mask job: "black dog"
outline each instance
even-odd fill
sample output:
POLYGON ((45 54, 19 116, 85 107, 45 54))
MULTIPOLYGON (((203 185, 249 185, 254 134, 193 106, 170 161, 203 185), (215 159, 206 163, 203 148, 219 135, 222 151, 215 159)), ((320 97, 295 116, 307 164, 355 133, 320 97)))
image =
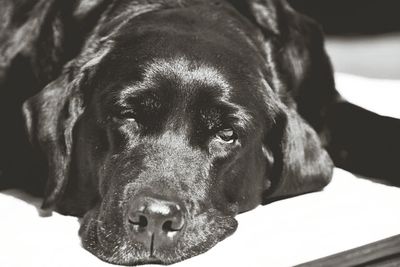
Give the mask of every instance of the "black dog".
POLYGON ((345 102, 335 91, 332 69, 323 47, 323 37, 316 23, 292 10, 285 1, 271 0, 206 1, 194 0, 91 0, 3 0, 0 5, 0 57, 1 188, 19 187, 44 196, 43 208, 83 217, 80 233, 84 247, 103 260, 116 264, 173 263, 204 252, 235 231, 237 224, 233 216, 278 199, 322 189, 331 179, 333 164, 361 174, 379 177, 396 183, 400 172, 397 162, 400 149, 400 122, 373 114, 345 102))

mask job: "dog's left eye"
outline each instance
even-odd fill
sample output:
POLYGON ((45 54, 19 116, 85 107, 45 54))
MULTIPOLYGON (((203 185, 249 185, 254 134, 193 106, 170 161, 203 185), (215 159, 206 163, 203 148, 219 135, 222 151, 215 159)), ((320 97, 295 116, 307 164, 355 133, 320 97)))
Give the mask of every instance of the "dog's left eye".
POLYGON ((136 120, 135 119, 136 115, 134 111, 130 110, 126 110, 126 111, 119 112, 116 117, 120 119, 136 120))
POLYGON ((233 131, 235 130, 228 128, 230 129, 226 129, 219 131, 216 135, 216 137, 220 140, 227 143, 232 143, 236 141, 238 137, 237 138, 237 134, 233 131))
POLYGON ((123 111, 116 114, 113 118, 117 121, 128 121, 133 123, 138 124, 136 118, 136 114, 135 112, 131 110, 126 110, 128 111, 123 111))

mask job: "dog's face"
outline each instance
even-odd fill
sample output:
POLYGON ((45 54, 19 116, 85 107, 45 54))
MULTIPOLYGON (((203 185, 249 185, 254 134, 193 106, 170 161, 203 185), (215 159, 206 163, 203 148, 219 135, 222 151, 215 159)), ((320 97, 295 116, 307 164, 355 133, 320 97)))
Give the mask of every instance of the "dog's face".
POLYGON ((260 71, 255 63, 257 54, 251 46, 251 41, 236 37, 229 26, 219 22, 218 27, 225 27, 224 31, 218 31, 212 22, 200 17, 194 18, 193 10, 186 11, 167 11, 133 21, 122 29, 113 46, 98 66, 91 85, 94 91, 85 113, 76 126, 77 143, 77 156, 91 160, 89 168, 86 160, 77 160, 78 169, 98 181, 100 200, 97 207, 85 216, 81 231, 84 244, 88 249, 105 260, 125 264, 140 262, 154 262, 171 263, 203 252, 233 232, 237 225, 234 216, 237 212, 252 208, 261 202, 267 160, 262 150, 262 130, 268 121, 262 113, 266 112, 259 82, 260 71), (226 36, 222 42, 214 37, 223 32, 226 36), (189 28, 180 21, 191 21, 193 26, 189 28), (192 32, 193 28, 201 30, 201 35, 192 32))
POLYGON ((107 48, 85 65, 85 69, 68 86, 70 94, 62 94, 55 103, 49 100, 60 83, 65 84, 66 77, 62 77, 25 105, 24 109, 31 135, 32 128, 58 131, 63 124, 61 148, 57 133, 39 133, 39 142, 49 136, 43 147, 50 150, 49 173, 55 177, 48 183, 46 203, 57 202, 58 210, 83 216, 80 233, 84 247, 103 260, 117 264, 160 263, 172 263, 204 252, 235 231, 237 224, 234 217, 237 213, 247 211, 261 204, 267 191, 275 197, 310 191, 315 187, 311 180, 318 176, 317 185, 322 186, 330 176, 331 164, 327 155, 321 148, 314 132, 280 100, 272 86, 274 76, 266 58, 264 34, 227 4, 207 4, 177 9, 163 10, 133 18, 123 24, 108 42, 107 48), (64 115, 49 115, 40 121, 57 121, 56 126, 31 126, 37 104, 45 114, 56 110, 64 115), (297 171, 302 178, 293 187, 291 180, 297 171), (306 146, 310 153, 290 154, 297 149, 304 150, 306 146), (306 168, 303 176, 299 168, 306 168), (299 142, 291 138, 296 135, 299 142), (308 184, 302 189, 303 182, 308 184))

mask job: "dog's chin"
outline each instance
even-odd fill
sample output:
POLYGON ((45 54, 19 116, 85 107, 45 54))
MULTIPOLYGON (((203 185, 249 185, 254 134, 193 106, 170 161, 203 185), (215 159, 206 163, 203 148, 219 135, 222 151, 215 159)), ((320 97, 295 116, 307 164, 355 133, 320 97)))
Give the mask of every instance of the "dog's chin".
POLYGON ((122 265, 159 264, 172 264, 200 254, 208 250, 234 232, 237 227, 237 222, 233 216, 224 216, 216 211, 209 211, 193 217, 183 230, 177 242, 168 246, 154 248, 151 255, 149 248, 133 239, 126 231, 122 225, 115 224, 110 224, 103 220, 97 211, 91 211, 83 218, 80 231, 83 247, 102 260, 110 263, 122 265))

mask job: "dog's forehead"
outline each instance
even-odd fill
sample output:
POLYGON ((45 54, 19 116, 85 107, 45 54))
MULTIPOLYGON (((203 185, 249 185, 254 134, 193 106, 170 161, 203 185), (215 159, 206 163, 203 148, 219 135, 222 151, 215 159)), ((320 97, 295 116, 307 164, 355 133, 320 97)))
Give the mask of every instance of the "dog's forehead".
MULTIPOLYGON (((114 44, 108 55, 105 68, 111 69, 119 75, 118 79, 123 80, 122 76, 128 76, 128 80, 137 73, 136 66, 146 64, 149 70, 154 69, 168 68, 176 72, 190 69, 189 61, 181 60, 183 58, 190 59, 190 62, 201 62, 206 63, 194 69, 191 73, 200 77, 201 73, 214 75, 216 67, 227 74, 237 75, 241 71, 262 65, 263 58, 260 52, 261 41, 249 32, 253 29, 231 8, 212 9, 208 3, 200 6, 161 10, 138 16, 131 19, 127 18, 125 23, 117 28, 110 38, 114 44)), ((115 79, 115 76, 110 78, 115 79)))
POLYGON ((196 91, 205 88, 211 88, 222 99, 228 99, 232 87, 222 73, 215 67, 203 63, 191 61, 183 57, 177 57, 179 58, 159 59, 154 59, 144 64, 140 71, 141 80, 133 82, 122 89, 120 95, 123 99, 127 97, 141 94, 152 88, 157 88, 161 91, 168 88, 159 88, 161 82, 161 86, 166 83, 175 87, 177 92, 181 93, 186 100, 191 96, 195 95, 196 91))
MULTIPOLYGON (((257 47, 256 42, 245 33, 245 25, 230 9, 213 12, 209 22, 204 18, 194 17, 196 8, 185 8, 172 10, 158 11, 151 14, 147 14, 131 20, 118 30, 118 34, 112 38, 112 46, 99 64, 95 75, 96 91, 107 98, 115 98, 110 102, 122 105, 127 104, 126 99, 141 95, 140 101, 156 106, 164 105, 170 103, 168 108, 160 111, 171 115, 170 110, 188 111, 187 105, 212 107, 224 103, 234 107, 231 111, 241 107, 257 114, 263 108, 264 102, 261 96, 262 92, 260 69, 264 68, 265 62, 257 47)), ((167 119, 167 115, 158 118, 167 119)))

